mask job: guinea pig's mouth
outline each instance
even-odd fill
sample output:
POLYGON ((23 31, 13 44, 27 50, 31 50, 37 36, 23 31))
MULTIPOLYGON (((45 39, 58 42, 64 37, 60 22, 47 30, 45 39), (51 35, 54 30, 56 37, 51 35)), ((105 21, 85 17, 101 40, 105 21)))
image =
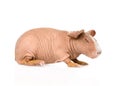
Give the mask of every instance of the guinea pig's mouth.
POLYGON ((94 55, 90 58, 94 58, 93 59, 97 57, 101 54, 101 51, 99 51, 95 53, 91 53, 94 55))

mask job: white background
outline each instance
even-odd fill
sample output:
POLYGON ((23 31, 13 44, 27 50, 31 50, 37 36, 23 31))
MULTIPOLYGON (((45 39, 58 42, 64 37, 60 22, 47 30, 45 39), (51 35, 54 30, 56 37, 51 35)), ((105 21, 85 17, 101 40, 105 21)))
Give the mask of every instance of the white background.
POLYGON ((0 84, 3 86, 110 86, 120 86, 120 66, 120 59, 119 61, 120 55, 119 56, 120 50, 120 31, 119 33, 120 25, 120 4, 119 0, 0 0, 0 84), (100 45, 102 49, 102 53, 99 57, 95 59, 91 59, 83 55, 80 56, 79 59, 83 60, 89 63, 89 65, 85 67, 77 68, 68 68, 64 62, 54 64, 46 65, 42 67, 31 67, 18 65, 14 60, 14 52, 15 44, 19 36, 24 32, 28 30, 37 27, 50 27, 70 31, 84 29, 87 31, 91 29, 95 29, 97 33, 95 37, 100 45))

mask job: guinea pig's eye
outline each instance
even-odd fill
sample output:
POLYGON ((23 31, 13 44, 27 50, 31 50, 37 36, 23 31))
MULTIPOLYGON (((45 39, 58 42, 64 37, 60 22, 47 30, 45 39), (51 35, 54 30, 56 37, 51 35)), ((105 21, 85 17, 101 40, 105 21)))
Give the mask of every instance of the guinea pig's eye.
POLYGON ((87 39, 84 40, 88 43, 89 43, 89 40, 87 39))

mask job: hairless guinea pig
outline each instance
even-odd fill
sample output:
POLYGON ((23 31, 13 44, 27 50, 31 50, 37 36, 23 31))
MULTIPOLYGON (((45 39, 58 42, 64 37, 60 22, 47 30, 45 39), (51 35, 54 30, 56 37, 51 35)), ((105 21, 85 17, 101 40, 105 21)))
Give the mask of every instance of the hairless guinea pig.
POLYGON ((49 63, 53 63, 63 61, 70 67, 78 67, 81 65, 87 65, 87 63, 82 61, 80 61, 76 58, 81 54, 83 54, 91 58, 95 58, 99 55, 101 54, 101 50, 97 42, 94 37, 96 33, 95 30, 91 30, 87 32, 84 32, 84 30, 70 32, 59 30, 54 29, 50 28, 36 28, 38 29, 33 29, 29 31, 28 31, 21 36, 18 40, 16 44, 15 53, 15 59, 19 64, 26 65, 34 66, 35 65, 43 65, 49 63))

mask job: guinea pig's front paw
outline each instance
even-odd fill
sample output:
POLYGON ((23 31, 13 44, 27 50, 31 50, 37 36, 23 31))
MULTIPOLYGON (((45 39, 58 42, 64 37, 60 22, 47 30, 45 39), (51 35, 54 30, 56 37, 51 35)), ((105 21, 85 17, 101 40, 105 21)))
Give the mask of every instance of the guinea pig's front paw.
POLYGON ((84 65, 88 65, 88 63, 81 61, 80 61, 76 63, 79 63, 77 64, 84 65))
POLYGON ((76 63, 72 62, 71 62, 67 64, 69 68, 70 67, 80 67, 80 65, 76 63))
POLYGON ((79 63, 82 65, 88 65, 88 63, 84 62, 79 63))
POLYGON ((76 59, 73 59, 72 61, 80 65, 87 65, 89 64, 83 61, 80 61, 76 59))
POLYGON ((67 64, 68 67, 79 67, 81 66, 77 63, 76 63, 69 58, 67 58, 63 61, 67 64))

